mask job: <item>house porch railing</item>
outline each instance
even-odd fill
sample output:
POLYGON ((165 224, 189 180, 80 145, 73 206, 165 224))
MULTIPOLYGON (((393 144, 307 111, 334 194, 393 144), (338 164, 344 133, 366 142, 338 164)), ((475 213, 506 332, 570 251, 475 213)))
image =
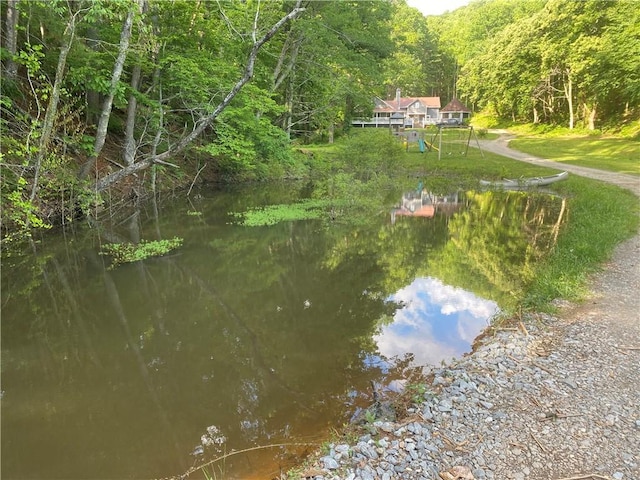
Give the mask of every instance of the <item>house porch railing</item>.
POLYGON ((352 120, 352 126, 361 126, 363 127, 368 126, 382 127, 397 126, 403 127, 405 123, 403 118, 396 119, 382 118, 374 118, 372 119, 362 119, 352 120))

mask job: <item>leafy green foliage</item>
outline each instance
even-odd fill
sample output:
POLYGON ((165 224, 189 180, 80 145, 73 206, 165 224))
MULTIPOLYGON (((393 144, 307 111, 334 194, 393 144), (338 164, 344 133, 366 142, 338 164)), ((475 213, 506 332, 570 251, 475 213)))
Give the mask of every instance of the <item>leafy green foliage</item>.
POLYGON ((287 176, 289 169, 293 167, 294 161, 287 136, 283 130, 273 125, 269 118, 280 114, 284 110, 265 92, 250 84, 221 115, 216 123, 216 137, 214 141, 201 147, 200 150, 214 157, 217 171, 228 180, 263 180, 269 178, 280 178, 287 176))
POLYGON ((398 165, 404 153, 403 144, 386 129, 360 129, 353 130, 351 135, 338 146, 338 153, 344 162, 341 166, 346 171, 352 172, 360 179, 367 180, 379 174, 391 174, 398 165))
POLYGON ((170 239, 151 241, 144 240, 137 244, 127 243, 119 243, 121 244, 112 243, 104 244, 99 254, 102 255, 107 255, 112 257, 112 262, 110 270, 124 263, 129 263, 143 260, 152 257, 164 255, 181 246, 183 242, 183 238, 175 237, 170 239))
POLYGON ((25 179, 21 177, 17 180, 16 188, 9 192, 4 199, 3 217, 10 222, 13 230, 4 239, 9 240, 31 236, 31 230, 35 228, 48 229, 52 226, 41 218, 37 207, 29 198, 26 192, 27 183, 25 179))
POLYGON ((372 425, 376 420, 376 412, 372 409, 366 409, 364 413, 364 420, 368 425, 372 425))
POLYGON ((405 386, 405 391, 409 393, 413 402, 416 404, 420 404, 423 402, 425 394, 429 391, 426 383, 419 382, 417 383, 410 383, 405 386))
POLYGON ((590 129, 596 129, 596 124, 619 123, 623 115, 636 115, 640 97, 637 66, 640 50, 639 12, 634 1, 616 1, 588 0, 577 2, 563 0, 516 2, 491 1, 478 2, 450 14, 441 25, 441 37, 457 54, 462 70, 458 84, 463 95, 471 103, 494 112, 501 117, 516 120, 568 125, 570 129, 581 124, 590 129))
POLYGON ((329 203, 325 200, 308 200, 303 202, 291 204, 282 204, 250 209, 245 212, 232 212, 231 215, 239 220, 239 224, 246 226, 263 226, 274 225, 281 222, 290 221, 305 220, 321 218, 325 215, 324 211, 329 203))
POLYGON ((443 50, 434 33, 420 13, 416 10, 400 3, 394 10, 391 22, 391 32, 390 37, 393 41, 395 48, 393 53, 382 61, 385 88, 387 96, 394 93, 396 88, 401 88, 403 96, 430 96, 432 92, 439 92, 443 94, 449 86, 449 78, 455 74, 454 68, 455 62, 453 56, 443 50))

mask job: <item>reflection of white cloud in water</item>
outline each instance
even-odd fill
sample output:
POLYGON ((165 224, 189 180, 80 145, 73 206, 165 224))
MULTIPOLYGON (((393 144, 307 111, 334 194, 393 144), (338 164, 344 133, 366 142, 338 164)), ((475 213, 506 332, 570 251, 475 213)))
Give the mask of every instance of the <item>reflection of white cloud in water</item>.
POLYGON ((374 337, 379 349, 380 354, 387 358, 402 357, 408 352, 415 355, 414 364, 419 365, 438 365, 441 360, 459 356, 470 350, 471 343, 487 325, 490 318, 499 310, 495 302, 480 298, 467 291, 445 285, 435 278, 418 278, 411 284, 390 297, 391 301, 400 302, 405 306, 395 313, 393 323, 382 328, 379 334, 374 337))

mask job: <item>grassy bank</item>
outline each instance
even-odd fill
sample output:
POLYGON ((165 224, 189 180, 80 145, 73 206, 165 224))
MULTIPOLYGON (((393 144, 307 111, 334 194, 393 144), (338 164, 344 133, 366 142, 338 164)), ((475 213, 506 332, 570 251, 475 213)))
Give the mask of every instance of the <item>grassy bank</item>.
MULTIPOLYGON (((551 257, 540 266, 536 280, 523 300, 524 305, 545 309, 554 298, 577 300, 585 298, 588 276, 600 269, 602 264, 610 257, 616 245, 637 233, 640 222, 640 207, 637 196, 628 191, 615 186, 573 175, 570 180, 557 186, 558 191, 567 196, 570 209, 570 220, 551 257)), ((569 163, 596 169, 640 176, 640 142, 627 138, 577 137, 545 135, 517 139, 510 142, 510 147, 537 156, 564 163, 569 163)))
POLYGON ((523 300, 523 306, 540 310, 549 310, 551 300, 559 298, 575 301, 583 300, 587 290, 589 275, 598 271, 619 243, 631 237, 638 231, 639 221, 639 208, 638 199, 633 193, 615 186, 573 175, 570 179, 557 188, 559 193, 566 195, 569 221, 550 257, 538 267, 535 280, 523 300))

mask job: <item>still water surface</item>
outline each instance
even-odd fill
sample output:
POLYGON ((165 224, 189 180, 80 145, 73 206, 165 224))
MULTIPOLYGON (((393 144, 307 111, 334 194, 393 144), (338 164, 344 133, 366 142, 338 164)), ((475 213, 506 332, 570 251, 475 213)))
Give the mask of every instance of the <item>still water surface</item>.
POLYGON ((313 445, 291 445, 322 441, 330 428, 339 426, 371 401, 371 381, 381 387, 400 384, 411 372, 463 354, 499 308, 509 303, 529 278, 532 266, 555 240, 564 210, 558 198, 510 192, 459 192, 440 198, 425 192, 391 193, 384 209, 356 225, 320 220, 284 222, 264 227, 246 227, 233 222, 229 214, 260 205, 294 201, 305 189, 262 187, 249 190, 204 192, 194 200, 175 199, 156 210, 149 204, 116 224, 79 225, 25 246, 23 254, 2 250, 2 478, 26 479, 155 478, 179 475, 195 464, 232 451, 285 443, 289 446, 252 450, 215 464, 214 474, 228 478, 272 478, 313 445), (108 258, 98 254, 103 243, 183 237, 184 245, 167 256, 111 268, 108 258))

